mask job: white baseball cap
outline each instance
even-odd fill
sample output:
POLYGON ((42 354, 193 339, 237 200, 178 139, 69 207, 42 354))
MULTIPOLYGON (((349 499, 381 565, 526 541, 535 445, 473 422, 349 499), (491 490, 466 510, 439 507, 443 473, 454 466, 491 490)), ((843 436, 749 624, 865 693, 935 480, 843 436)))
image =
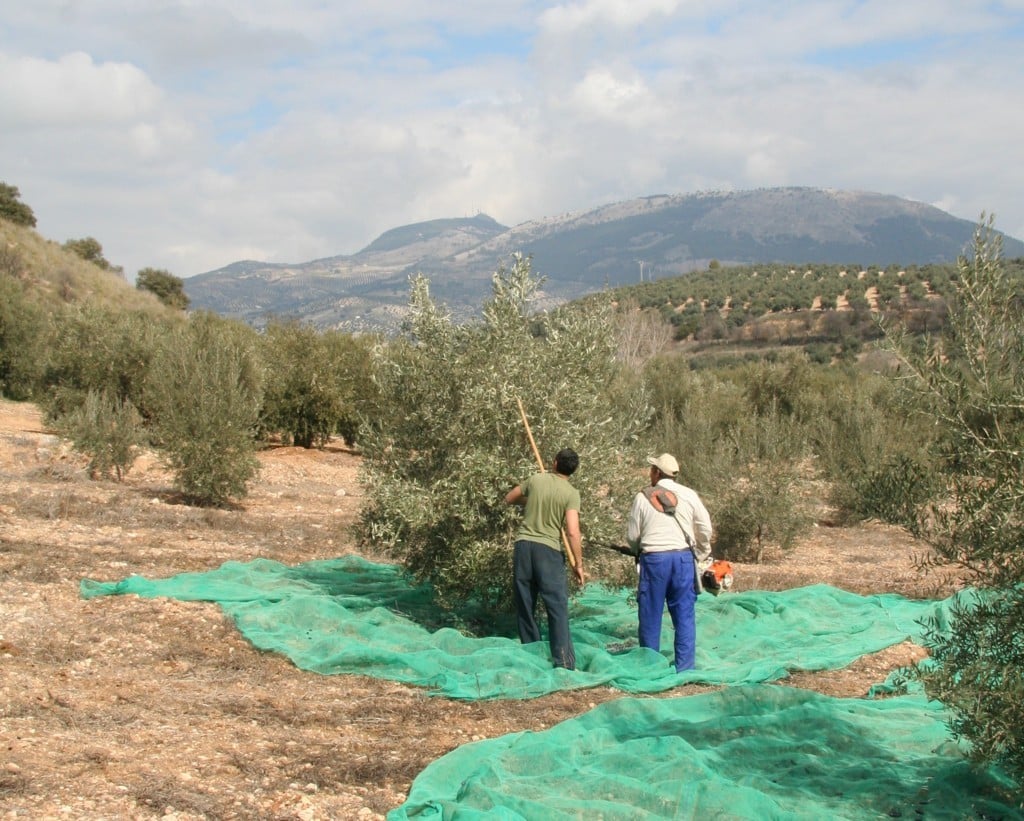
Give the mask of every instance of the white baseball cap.
POLYGON ((647 462, 658 469, 663 474, 674 477, 679 471, 679 466, 676 460, 671 454, 665 453, 660 455, 648 457, 647 462))

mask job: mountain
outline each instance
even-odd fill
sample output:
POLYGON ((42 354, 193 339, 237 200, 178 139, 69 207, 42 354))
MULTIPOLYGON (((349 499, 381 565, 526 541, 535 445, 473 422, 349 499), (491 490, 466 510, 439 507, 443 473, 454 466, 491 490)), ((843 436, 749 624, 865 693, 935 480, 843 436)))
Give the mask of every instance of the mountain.
MULTIPOLYGON (((493 273, 517 251, 531 256, 534 272, 544 276, 544 305, 555 305, 607 287, 678 275, 705 268, 713 258, 725 265, 782 263, 905 266, 954 261, 968 247, 976 225, 928 205, 885 194, 806 188, 774 188, 745 191, 651 196, 602 206, 591 210, 534 220, 509 228, 482 214, 469 218, 436 220, 390 229, 359 252, 294 265, 243 261, 184 280, 191 305, 262 326, 270 316, 299 319, 320 328, 336 327, 351 330, 388 330, 396 327, 405 311, 409 276, 420 272, 430 279, 432 297, 447 305, 456 319, 473 317, 489 294, 493 273)), ((1004 236, 1005 257, 1024 257, 1024 242, 1004 236)))

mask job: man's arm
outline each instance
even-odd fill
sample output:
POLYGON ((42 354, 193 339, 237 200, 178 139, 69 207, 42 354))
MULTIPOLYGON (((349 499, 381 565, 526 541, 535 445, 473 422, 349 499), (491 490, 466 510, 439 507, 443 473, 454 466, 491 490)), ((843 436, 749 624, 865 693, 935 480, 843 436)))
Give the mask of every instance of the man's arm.
POLYGON ((642 528, 642 514, 641 505, 642 493, 635 496, 630 512, 628 520, 626 536, 626 541, 630 548, 638 555, 641 542, 642 528))
POLYGON ((582 538, 579 519, 579 511, 570 509, 565 511, 565 533, 574 561, 574 573, 581 586, 585 581, 585 575, 583 570, 582 547, 582 538))
POLYGON ((518 485, 510 491, 509 491, 505 498, 505 503, 509 505, 517 505, 522 506, 526 504, 526 495, 522 492, 522 486, 518 485))
POLYGON ((694 493, 693 506, 693 515, 692 519, 695 538, 697 543, 695 554, 699 559, 706 561, 711 557, 712 551, 711 545, 712 533, 712 525, 708 511, 698 496, 694 493))

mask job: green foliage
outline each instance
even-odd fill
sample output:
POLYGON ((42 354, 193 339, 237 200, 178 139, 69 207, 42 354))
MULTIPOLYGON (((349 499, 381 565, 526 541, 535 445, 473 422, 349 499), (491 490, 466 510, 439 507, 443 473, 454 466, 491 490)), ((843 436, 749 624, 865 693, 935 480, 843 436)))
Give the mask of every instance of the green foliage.
POLYGON ((1024 581, 1024 429, 1024 315, 1016 301, 1016 285, 1001 259, 1001 238, 984 218, 976 231, 971 255, 958 264, 959 288, 944 333, 924 346, 916 345, 895 329, 890 336, 907 372, 907 383, 929 419, 941 433, 935 451, 949 491, 929 506, 923 528, 935 550, 937 563, 959 568, 982 593, 976 602, 967 602, 953 614, 948 631, 934 629, 929 642, 934 665, 921 670, 927 693, 953 709, 953 731, 969 740, 978 760, 999 762, 1024 785, 1024 660, 1022 588, 1024 581))
POLYGON ((787 461, 766 460, 751 463, 740 479, 727 484, 721 483, 714 495, 715 557, 746 562, 760 562, 769 543, 784 551, 791 550, 798 536, 805 532, 811 520, 799 497, 795 466, 787 461))
POLYGON ((392 553, 418 578, 431 581, 444 604, 476 600, 497 607, 510 607, 511 547, 521 512, 502 503, 507 491, 538 469, 518 413, 517 399, 522 401, 546 468, 560 447, 573 447, 581 456, 581 465, 572 482, 581 491, 585 565, 592 579, 609 578, 625 564, 609 551, 590 550, 590 543, 621 542, 630 500, 640 485, 638 438, 648 414, 645 392, 632 373, 616 359, 618 341, 612 305, 602 301, 537 317, 527 313, 540 284, 525 257, 515 255, 510 269, 497 271, 481 324, 457 325, 430 297, 427 280, 419 276, 412 281, 409 319, 401 337, 375 348, 374 375, 380 394, 375 422, 363 432, 364 476, 368 500, 361 519, 362 540, 392 553))
POLYGON ((61 418, 58 423, 58 429, 71 440, 76 450, 90 456, 89 469, 92 476, 107 478, 112 474, 119 482, 134 463, 138 448, 145 440, 141 416, 130 402, 115 396, 89 391, 83 404, 61 418))
POLYGON ((162 269, 147 268, 140 269, 136 278, 136 288, 153 294, 165 305, 176 310, 186 310, 191 302, 184 291, 184 284, 183 280, 162 269))
POLYGON ((908 405, 900 401, 889 378, 847 370, 831 370, 827 379, 822 379, 819 408, 812 427, 815 451, 830 486, 830 500, 843 518, 858 520, 871 518, 916 529, 919 507, 935 494, 937 474, 928 449, 935 431, 908 405))
MULTIPOLYGON (((855 336, 860 344, 879 337, 874 317, 892 315, 924 328, 940 327, 946 301, 954 294, 949 285, 956 266, 939 264, 896 271, 859 270, 859 266, 796 266, 783 265, 723 267, 616 288, 611 295, 622 307, 633 304, 658 310, 676 327, 676 339, 708 344, 811 344, 825 340, 837 342, 845 336, 855 336), (865 297, 867 287, 879 288, 878 307, 873 307, 865 297), (847 302, 840 310, 840 300, 847 302)), ((848 344, 843 354, 850 358, 857 352, 848 344)))
POLYGON ((328 359, 337 371, 342 400, 341 414, 336 423, 335 432, 351 445, 359 444, 359 433, 365 420, 374 418, 377 414, 379 396, 372 375, 371 353, 378 340, 372 336, 356 336, 339 331, 326 331, 322 338, 328 359))
POLYGON ((958 600, 951 609, 948 626, 932 618, 927 625, 926 637, 930 658, 918 668, 917 675, 922 678, 928 695, 942 702, 950 711, 949 727, 955 738, 969 741, 971 758, 982 764, 996 762, 1020 784, 1024 783, 1024 642, 1021 631, 1024 620, 1024 589, 1019 586, 986 591, 983 595, 969 595, 958 600))
POLYGON ((20 192, 18 188, 5 182, 0 182, 0 218, 16 224, 34 228, 36 224, 36 218, 31 208, 26 204, 20 201, 20 192))
POLYGON ((17 400, 26 400, 32 398, 38 388, 44 368, 49 330, 47 313, 25 290, 21 283, 0 270, 0 395, 17 400))
POLYGON ((262 380, 255 332, 243 325, 200 313, 165 337, 155 355, 145 397, 153 412, 152 429, 164 460, 175 473, 176 485, 189 502, 201 505, 223 505, 248 493, 248 482, 256 476, 259 465, 256 455, 255 431, 262 399, 262 380))
POLYGON ((744 561, 759 560, 769 542, 786 551, 810 521, 797 489, 808 439, 798 409, 809 405, 807 378, 793 378, 793 391, 789 391, 783 374, 801 371, 799 362, 741 365, 730 371, 690 371, 683 357, 667 356, 652 360, 644 371, 657 415, 651 434, 657 449, 674 453, 681 465, 680 481, 698 491, 709 510, 715 534, 714 555, 744 561))
POLYGON ((88 237, 80 239, 69 239, 63 244, 64 249, 86 261, 91 263, 105 270, 112 270, 113 266, 104 258, 101 244, 95 238, 88 237))
POLYGON ((260 424, 267 431, 281 433, 296 445, 307 448, 325 445, 333 435, 339 433, 352 443, 357 435, 360 403, 366 401, 369 392, 368 348, 349 335, 333 331, 322 333, 306 325, 274 322, 268 326, 262 339, 261 351, 266 373, 266 385, 260 424))
POLYGON ((112 401, 130 402, 146 419, 151 415, 144 396, 145 384, 159 339, 167 325, 157 322, 148 314, 123 310, 89 301, 80 305, 67 307, 56 315, 54 338, 50 344, 50 353, 43 378, 44 390, 38 398, 50 422, 81 407, 90 392, 106 395, 112 401))

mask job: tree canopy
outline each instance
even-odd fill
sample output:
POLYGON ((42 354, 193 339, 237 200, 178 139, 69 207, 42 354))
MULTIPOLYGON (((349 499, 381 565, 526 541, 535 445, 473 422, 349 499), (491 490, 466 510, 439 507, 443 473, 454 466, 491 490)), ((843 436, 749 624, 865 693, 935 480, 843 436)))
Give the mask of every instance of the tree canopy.
POLYGON ((635 374, 617 359, 618 334, 611 303, 535 316, 528 313, 541 281, 532 274, 529 259, 516 254, 510 269, 496 272, 481 323, 459 326, 431 299, 426 278, 412 280, 409 318, 402 337, 375 349, 374 375, 380 393, 375 418, 361 433, 368 501, 361 520, 361 538, 392 553, 418 578, 432 582, 441 603, 477 601, 494 608, 511 604, 508 568, 519 512, 502 504, 505 493, 538 469, 520 418, 516 400, 522 401, 546 466, 561 447, 573 447, 582 457, 572 482, 581 491, 585 566, 592 579, 602 578, 604 557, 595 544, 622 539, 622 515, 639 483, 639 434, 650 418, 646 394, 635 374))
POLYGON ((169 307, 180 310, 185 310, 189 307, 190 301, 184 290, 184 281, 165 270, 147 267, 140 270, 137 275, 136 284, 137 289, 153 293, 161 302, 169 307))
POLYGON ((36 218, 31 208, 26 204, 20 201, 20 192, 18 188, 5 182, 0 182, 0 217, 16 224, 34 228, 36 224, 36 218))

